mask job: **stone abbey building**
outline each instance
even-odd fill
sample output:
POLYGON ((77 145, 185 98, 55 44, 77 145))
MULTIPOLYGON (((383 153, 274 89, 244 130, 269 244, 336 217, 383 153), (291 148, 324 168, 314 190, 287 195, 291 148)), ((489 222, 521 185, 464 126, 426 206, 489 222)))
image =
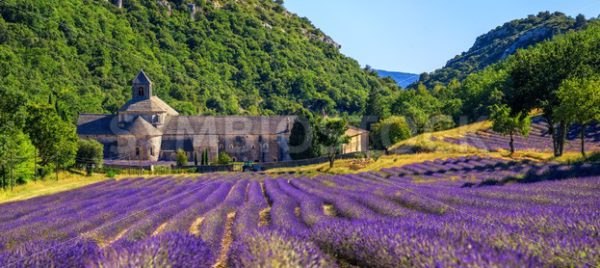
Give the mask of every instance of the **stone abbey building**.
MULTIPOLYGON (((132 98, 119 111, 117 115, 80 114, 77 125, 77 132, 80 137, 98 140, 104 145, 105 158, 119 160, 166 161, 174 161, 177 149, 183 149, 188 155, 188 159, 200 159, 203 152, 208 151, 209 161, 214 162, 220 152, 227 152, 235 161, 274 162, 291 160, 289 156, 288 142, 295 116, 182 116, 162 100, 152 94, 153 84, 144 72, 140 71, 132 83, 132 98)), ((368 143, 368 132, 352 130, 353 137, 351 143, 342 149, 346 153, 366 150, 368 143)))

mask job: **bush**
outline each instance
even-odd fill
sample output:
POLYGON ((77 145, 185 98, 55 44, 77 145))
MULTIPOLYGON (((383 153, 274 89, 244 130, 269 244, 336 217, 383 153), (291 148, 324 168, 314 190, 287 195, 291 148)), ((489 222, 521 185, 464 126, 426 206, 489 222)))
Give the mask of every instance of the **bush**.
POLYGON ((93 167, 101 167, 103 163, 104 149, 102 144, 95 140, 86 139, 82 139, 78 141, 78 147, 76 161, 78 167, 85 167, 87 172, 88 176, 92 175, 93 167))
POLYGON ((179 149, 178 151, 177 149, 176 160, 177 166, 180 167, 186 166, 188 163, 188 157, 185 151, 181 149, 179 149))
POLYGON ((109 178, 115 178, 118 173, 115 169, 109 169, 107 170, 106 171, 106 176, 109 178))
POLYGON ((233 160, 232 159, 230 155, 225 152, 220 152, 218 156, 218 164, 221 165, 227 165, 231 164, 233 160))
POLYGON ((410 127, 405 117, 399 116, 393 116, 388 118, 384 119, 373 125, 372 130, 372 135, 371 135, 374 147, 377 149, 386 149, 395 144, 399 142, 407 139, 411 137, 411 132, 410 127))

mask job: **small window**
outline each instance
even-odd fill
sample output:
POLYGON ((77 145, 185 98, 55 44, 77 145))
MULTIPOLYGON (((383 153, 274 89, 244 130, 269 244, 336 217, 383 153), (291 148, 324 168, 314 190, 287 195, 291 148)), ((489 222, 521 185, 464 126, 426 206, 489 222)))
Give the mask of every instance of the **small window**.
POLYGON ((151 156, 152 156, 156 155, 154 153, 154 148, 152 147, 151 146, 150 151, 151 156))
POLYGON ((138 96, 144 96, 144 88, 143 87, 139 87, 138 90, 138 96))
POLYGON ((139 158, 140 154, 140 149, 138 146, 136 149, 136 156, 138 156, 139 158))

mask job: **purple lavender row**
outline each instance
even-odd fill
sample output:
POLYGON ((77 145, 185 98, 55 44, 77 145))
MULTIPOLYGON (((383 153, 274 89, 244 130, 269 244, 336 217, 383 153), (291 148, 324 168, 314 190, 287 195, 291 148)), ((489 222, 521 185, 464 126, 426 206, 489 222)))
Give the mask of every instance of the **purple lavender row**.
POLYGON ((209 246, 214 252, 218 252, 221 248, 221 244, 225 231, 228 214, 236 212, 240 206, 244 203, 248 181, 246 180, 239 180, 232 188, 223 202, 217 207, 205 214, 201 225, 199 228, 200 236, 209 246))
POLYGON ((296 234, 293 232, 288 232, 269 230, 263 229, 242 237, 243 238, 233 244, 228 256, 229 261, 228 265, 235 268, 252 267, 313 267, 317 268, 322 267, 337 267, 336 261, 321 251, 318 246, 312 242, 305 239, 303 234, 296 234))
MULTIPOLYGON (((46 238, 49 239, 75 236, 86 230, 75 228, 81 226, 89 228, 96 227, 83 225, 80 219, 93 219, 94 223, 102 222, 126 213, 128 209, 120 209, 114 212, 110 210, 106 211, 102 214, 98 214, 98 209, 106 209, 109 207, 116 207, 114 203, 127 202, 122 200, 118 202, 114 199, 107 199, 103 202, 93 205, 89 205, 83 210, 68 210, 68 213, 49 214, 46 216, 32 219, 32 222, 19 222, 4 233, 0 242, 5 245, 15 245, 24 241, 30 240, 32 237, 36 239, 46 238), (74 227, 68 231, 60 229, 64 227, 74 227)), ((149 188, 141 188, 139 189, 127 190, 112 192, 118 194, 125 198, 133 198, 133 201, 138 200, 142 201, 146 194, 151 194, 155 192, 159 192, 159 189, 149 188)))
POLYGON ((178 213, 186 209, 195 203, 206 198, 217 186, 213 184, 207 184, 203 183, 198 185, 193 185, 188 188, 183 188, 179 191, 172 194, 174 195, 170 197, 171 201, 157 208, 152 210, 151 214, 135 223, 133 226, 129 227, 127 231, 117 243, 123 241, 127 241, 129 243, 146 239, 153 235, 156 232, 160 232, 159 227, 167 222, 171 218, 178 213))
MULTIPOLYGON (((334 183, 338 185, 348 185, 344 187, 328 187, 330 192, 340 195, 350 197, 374 211, 382 215, 397 217, 403 216, 412 212, 402 206, 398 203, 383 196, 375 194, 374 193, 363 188, 352 185, 352 181, 347 180, 345 176, 341 175, 330 177, 331 181, 323 177, 316 178, 317 181, 334 183)), ((329 183, 324 183, 325 186, 329 183)))
POLYGON ((334 206, 337 212, 344 217, 357 219, 366 218, 376 218, 380 216, 369 208, 350 197, 333 192, 323 184, 314 182, 309 179, 296 179, 291 181, 291 184, 295 187, 305 192, 321 198, 334 206))
POLYGON ((324 200, 320 198, 310 194, 305 193, 290 185, 288 181, 283 179, 276 180, 279 185, 280 189, 296 201, 300 206, 301 211, 300 213, 303 220, 307 225, 312 226, 318 222, 326 220, 330 217, 324 214, 323 208, 325 204, 324 200))
POLYGON ((219 187, 203 200, 200 200, 195 204, 180 212, 169 220, 164 228, 164 232, 176 232, 185 233, 189 232, 194 223, 207 212, 219 205, 226 197, 232 186, 231 182, 226 182, 222 183, 218 182, 219 187))
POLYGON ((242 208, 237 213, 233 223, 233 233, 234 239, 238 240, 247 233, 252 232, 258 228, 260 223, 260 213, 269 207, 269 206, 265 199, 261 185, 258 181, 251 181, 248 187, 247 199, 242 208))
POLYGON ((271 179, 269 180, 265 180, 265 190, 272 203, 271 206, 271 210, 270 214, 272 227, 283 230, 292 230, 300 232, 307 230, 307 226, 302 222, 300 221, 299 217, 296 213, 300 206, 297 202, 281 190, 278 184, 275 180, 271 179))

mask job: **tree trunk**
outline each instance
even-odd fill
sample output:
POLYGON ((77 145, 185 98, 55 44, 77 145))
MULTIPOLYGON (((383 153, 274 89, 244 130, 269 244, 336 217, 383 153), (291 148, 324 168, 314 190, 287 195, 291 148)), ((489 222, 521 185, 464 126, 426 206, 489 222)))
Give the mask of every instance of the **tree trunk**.
POLYGON ((335 154, 331 154, 329 160, 329 165, 330 169, 334 167, 334 162, 336 158, 336 154, 334 153, 335 154))
POLYGON ((559 148, 558 139, 554 123, 550 118, 546 116, 545 119, 548 124, 548 133, 551 137, 552 138, 552 142, 554 154, 556 156, 560 155, 559 154, 559 148))
POLYGON ((509 141, 510 149, 510 155, 512 156, 515 152, 514 141, 514 137, 512 131, 510 134, 510 143, 509 141))
POLYGON ((585 131, 586 125, 584 124, 582 124, 580 133, 581 143, 581 152, 583 157, 586 158, 585 145, 585 131))
POLYGON ((559 126, 558 141, 558 154, 555 156, 562 156, 564 152, 564 148, 567 132, 567 124, 565 121, 561 121, 559 126))

